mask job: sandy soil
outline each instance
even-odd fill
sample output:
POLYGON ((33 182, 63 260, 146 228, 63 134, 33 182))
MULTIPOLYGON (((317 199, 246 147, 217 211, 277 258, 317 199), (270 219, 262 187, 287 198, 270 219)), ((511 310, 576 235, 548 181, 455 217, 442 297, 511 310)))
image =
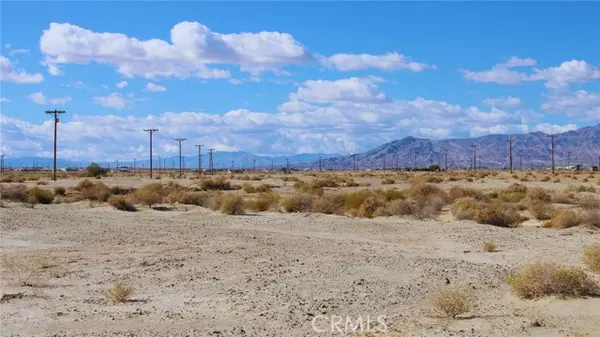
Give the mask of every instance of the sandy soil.
POLYGON ((565 300, 552 298, 536 301, 521 300, 509 294, 504 279, 514 268, 540 258, 579 266, 582 246, 600 241, 600 233, 583 229, 553 230, 527 226, 511 229, 455 221, 443 213, 438 221, 418 221, 408 218, 354 219, 328 215, 263 213, 240 216, 226 216, 195 206, 181 206, 169 211, 145 209, 132 213, 117 211, 106 205, 91 207, 88 201, 74 204, 38 205, 33 209, 10 203, 0 210, 2 255, 25 260, 31 255, 51 257, 48 268, 33 278, 34 287, 19 287, 16 273, 2 270, 2 293, 25 292, 23 296, 1 303, 1 336, 330 336, 355 335, 331 331, 331 316, 372 319, 382 315, 387 331, 366 336, 598 336, 597 324, 600 320, 600 298, 565 300), (476 307, 464 319, 450 320, 439 316, 428 303, 428 295, 447 284, 469 286, 478 298, 476 307), (107 304, 103 293, 118 280, 135 286, 131 301, 117 305, 107 304), (482 241, 494 241, 500 249, 495 253, 480 252, 482 241))

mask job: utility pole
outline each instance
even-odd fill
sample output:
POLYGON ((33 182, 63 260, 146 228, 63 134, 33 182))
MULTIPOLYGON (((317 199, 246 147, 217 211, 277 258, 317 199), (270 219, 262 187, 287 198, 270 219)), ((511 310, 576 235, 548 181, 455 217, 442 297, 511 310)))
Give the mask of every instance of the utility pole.
POLYGON ((445 166, 445 171, 448 172, 448 149, 444 149, 445 166))
POLYGON ((209 171, 212 175, 212 173, 214 169, 213 160, 213 153, 214 149, 210 148, 212 149, 209 149, 209 171))
POLYGON ((59 115, 62 114, 66 113, 66 111, 60 110, 49 110, 44 113, 49 114, 54 116, 54 148, 53 169, 53 180, 56 181, 57 177, 56 175, 57 171, 57 125, 59 122, 59 115))
POLYGON ((0 173, 4 173, 4 160, 5 154, 0 154, 0 173))
POLYGON ((133 172, 135 175, 136 171, 136 162, 137 158, 133 158, 134 162, 133 167, 133 172))
POLYGON ((416 171, 417 167, 417 151, 413 151, 413 170, 416 171))
POLYGON ((286 158, 286 172, 289 173, 290 173, 289 162, 289 158, 286 158))
POLYGON ((256 172, 256 158, 253 158, 253 172, 256 172))
POLYGON ((567 167, 570 167, 570 163, 571 151, 567 151, 567 159, 568 157, 567 162, 567 167))
POLYGON ((554 135, 547 135, 551 140, 551 158, 552 172, 554 175, 555 171, 555 165, 554 148, 554 140, 556 136, 556 135, 552 134, 554 135))
POLYGON ((198 148, 198 175, 201 175, 202 169, 201 152, 201 148, 205 145, 200 144, 196 144, 198 145, 194 145, 198 148))
POLYGON ((473 156, 472 165, 474 172, 477 168, 477 164, 476 160, 477 154, 476 156, 477 151, 477 147, 480 146, 476 144, 472 144, 471 146, 473 149, 473 156))
POLYGON ((519 157, 519 170, 523 171, 521 170, 523 170, 522 159, 522 154, 523 156, 522 152, 520 152, 518 153, 519 157))
POLYGON ((158 171, 160 174, 161 170, 161 164, 162 162, 160 154, 158 157, 158 171))
POLYGON ((353 154, 352 156, 353 160, 353 170, 356 171, 357 171, 356 155, 357 154, 353 154))
POLYGON ((322 159, 323 158, 319 157, 319 172, 322 172, 322 159))
POLYGON ((385 172, 386 168, 386 158, 384 154, 382 161, 383 161, 383 169, 385 172))
POLYGON ((513 163, 512 148, 512 144, 514 140, 512 137, 508 137, 510 138, 506 141, 509 143, 509 167, 510 173, 513 173, 513 163))
POLYGON ((179 177, 181 180, 182 176, 182 142, 186 140, 186 138, 175 138, 174 140, 178 142, 179 148, 179 177))
POLYGON ((145 129, 142 131, 149 132, 150 138, 150 177, 152 180, 153 161, 153 135, 154 133, 160 131, 157 129, 145 129))

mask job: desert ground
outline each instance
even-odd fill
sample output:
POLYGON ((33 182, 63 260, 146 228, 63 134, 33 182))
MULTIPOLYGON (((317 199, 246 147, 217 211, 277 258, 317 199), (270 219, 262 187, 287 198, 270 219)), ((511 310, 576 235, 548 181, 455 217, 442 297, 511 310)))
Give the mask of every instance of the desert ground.
MULTIPOLYGON (((582 248, 600 243, 600 228, 584 222, 558 229, 531 215, 524 206, 518 211, 526 217, 513 226, 497 226, 457 217, 450 200, 430 215, 337 215, 306 211, 283 211, 277 206, 264 211, 245 210, 244 214, 231 215, 198 205, 162 201, 148 208, 133 199, 137 212, 117 210, 107 202, 57 198, 50 204, 8 200, 3 196, 0 218, 1 240, 1 336, 504 336, 599 336, 600 296, 545 296, 533 299, 518 297, 507 284, 507 277, 519 268, 540 260, 582 268, 592 281, 600 284, 600 275, 582 262, 582 248), (473 306, 453 319, 432 303, 432 296, 441 289, 455 287, 469 294, 473 306), (114 304, 106 293, 118 283, 133 288, 131 295, 114 304), (492 253, 481 249, 485 241, 497 246, 492 253), (361 319, 362 329, 351 329, 361 319), (348 330, 347 319, 353 320, 348 330)), ((488 193, 516 184, 543 188, 550 193, 574 189, 571 202, 551 201, 554 211, 567 208, 579 211, 585 199, 588 213, 599 211, 593 201, 600 199, 600 174, 564 172, 551 177, 547 172, 487 175, 448 179, 444 172, 435 173, 441 180, 431 183, 446 192, 456 186, 488 193)), ((352 176, 358 186, 325 187, 325 194, 381 189, 403 190, 411 187, 419 173, 377 172, 352 176), (397 179, 383 184, 383 179, 391 176, 397 179)), ((272 193, 287 195, 295 192, 290 176, 309 183, 323 175, 346 175, 350 173, 299 173, 287 174, 249 173, 255 180, 239 175, 227 175, 231 185, 268 184, 272 193)), ((174 174, 163 174, 160 180, 114 173, 91 182, 133 189, 152 183, 174 182, 185 187, 197 186, 200 180, 189 172, 182 180, 174 174)), ((18 184, 52 190, 56 186, 66 187, 68 197, 85 178, 63 175, 55 183, 46 176, 2 183, 5 190, 18 184)), ((243 188, 224 192, 249 197, 243 188)))

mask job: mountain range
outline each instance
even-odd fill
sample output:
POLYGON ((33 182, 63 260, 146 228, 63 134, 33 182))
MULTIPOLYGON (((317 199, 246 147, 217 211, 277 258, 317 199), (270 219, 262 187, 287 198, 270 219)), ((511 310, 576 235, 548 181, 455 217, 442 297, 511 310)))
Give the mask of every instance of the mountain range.
MULTIPOLYGON (((551 139, 549 134, 538 132, 509 135, 496 134, 473 138, 460 138, 437 140, 411 137, 407 137, 384 144, 365 152, 348 155, 330 154, 299 154, 288 156, 260 156, 245 152, 214 152, 213 159, 215 168, 229 168, 233 165, 236 169, 253 167, 256 159, 256 168, 286 167, 288 160, 290 167, 301 169, 318 169, 320 157, 322 169, 352 169, 354 164, 358 169, 402 167, 426 167, 433 164, 445 167, 445 154, 447 150, 448 168, 472 168, 473 158, 473 145, 477 145, 476 150, 477 167, 494 168, 507 168, 509 164, 509 139, 512 139, 513 168, 547 168, 551 166, 551 139)), ((600 124, 554 135, 555 163, 557 167, 579 164, 585 166, 600 165, 600 124)), ((52 167, 52 158, 26 157, 16 158, 5 157, 5 167, 52 167)), ((85 167, 91 163, 87 161, 73 161, 57 159, 57 167, 85 167)), ((161 166, 165 165, 169 168, 179 168, 178 156, 161 157, 161 166)), ((198 168, 198 156, 184 157, 185 168, 194 169, 198 168)), ((202 153, 202 168, 208 168, 208 153, 202 153)), ((137 167, 149 167, 149 160, 136 160, 137 167)), ((115 167, 117 162, 99 162, 102 167, 115 167)), ((133 167, 133 161, 119 162, 119 166, 133 167)), ((153 165, 158 168, 158 157, 153 165)))

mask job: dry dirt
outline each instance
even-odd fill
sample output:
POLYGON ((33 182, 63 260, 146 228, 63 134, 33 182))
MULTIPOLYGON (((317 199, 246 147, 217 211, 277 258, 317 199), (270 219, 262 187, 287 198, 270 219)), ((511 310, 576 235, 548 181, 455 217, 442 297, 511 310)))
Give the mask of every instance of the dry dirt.
MULTIPOLYGON (((572 265, 581 265, 581 247, 600 241, 600 232, 580 228, 557 230, 528 226, 512 229, 453 220, 445 213, 438 220, 420 221, 409 218, 356 219, 318 214, 283 214, 271 212, 241 216, 226 216, 195 206, 180 206, 161 211, 144 208, 134 213, 117 211, 106 205, 93 205, 86 201, 73 204, 37 205, 32 209, 20 204, 8 203, 0 211, 2 256, 26 262, 32 256, 49 257, 42 272, 31 278, 32 287, 18 285, 18 275, 3 268, 1 294, 23 293, 23 297, 4 300, 1 304, 1 336, 447 336, 599 336, 597 326, 600 321, 600 298, 521 300, 511 295, 504 279, 515 268, 540 258, 572 265), (461 319, 451 320, 440 316, 430 305, 428 296, 446 284, 468 286, 478 298, 476 307, 461 319), (330 329, 332 316, 377 320, 381 315, 387 329, 384 333, 347 334, 330 329), (107 304, 103 293, 118 280, 134 286, 134 293, 129 301, 116 305, 107 304), (483 241, 496 242, 500 251, 493 253, 481 252, 483 241)), ((382 328, 381 324, 372 324, 373 329, 382 328)))

